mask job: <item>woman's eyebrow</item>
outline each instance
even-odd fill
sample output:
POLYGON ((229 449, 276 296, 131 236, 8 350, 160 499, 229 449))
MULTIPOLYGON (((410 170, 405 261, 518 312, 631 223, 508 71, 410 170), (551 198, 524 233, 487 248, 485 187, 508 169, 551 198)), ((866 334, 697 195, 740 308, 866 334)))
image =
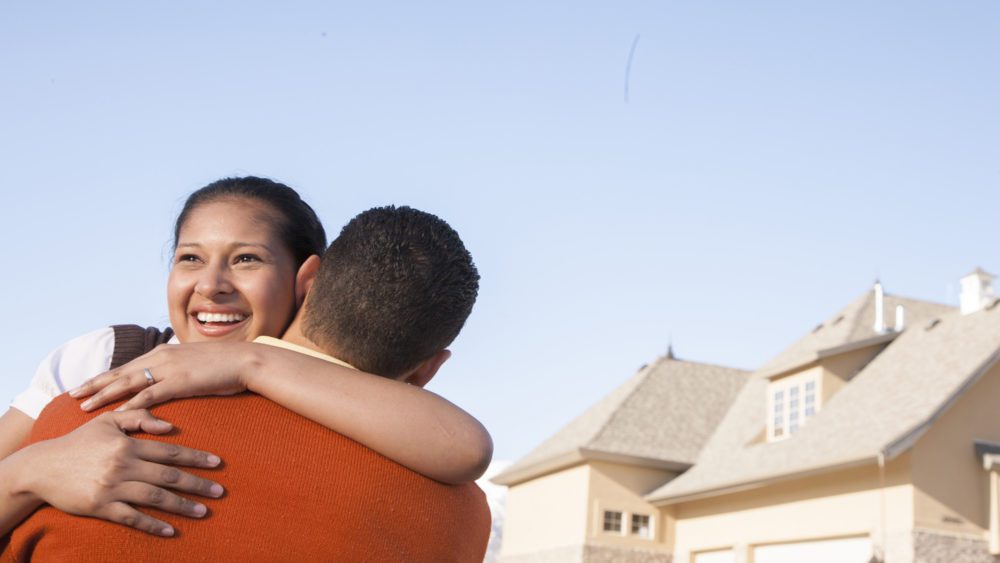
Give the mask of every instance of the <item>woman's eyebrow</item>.
MULTIPOLYGON (((265 243, 254 242, 234 241, 226 245, 227 248, 253 247, 266 249, 270 251, 270 247, 265 243)), ((176 248, 200 248, 204 246, 202 243, 195 242, 179 243, 176 248)))
POLYGON ((265 243, 243 242, 235 242, 230 245, 230 248, 234 248, 251 247, 262 249, 270 251, 270 246, 265 243))

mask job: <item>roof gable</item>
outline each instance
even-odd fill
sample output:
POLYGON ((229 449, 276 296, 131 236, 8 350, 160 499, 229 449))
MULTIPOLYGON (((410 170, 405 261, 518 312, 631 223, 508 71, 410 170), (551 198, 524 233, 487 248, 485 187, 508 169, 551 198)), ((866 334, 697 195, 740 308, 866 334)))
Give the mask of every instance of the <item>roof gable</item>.
POLYGON ((645 367, 620 386, 496 478, 500 483, 517 474, 523 481, 537 467, 539 473, 552 469, 549 462, 561 458, 571 461, 579 461, 580 457, 568 456, 573 453, 592 454, 611 454, 667 463, 685 467, 695 462, 702 447, 747 379, 748 371, 677 360, 665 357, 645 367))
MULTIPOLYGON (((890 332, 880 333, 874 329, 875 315, 874 296, 872 291, 867 291, 765 364, 755 373, 762 377, 770 377, 796 369, 822 358, 830 352, 891 340, 895 333, 890 332)), ((885 294, 884 305, 887 316, 893 316, 896 306, 904 306, 907 325, 919 324, 954 310, 949 306, 885 294)))

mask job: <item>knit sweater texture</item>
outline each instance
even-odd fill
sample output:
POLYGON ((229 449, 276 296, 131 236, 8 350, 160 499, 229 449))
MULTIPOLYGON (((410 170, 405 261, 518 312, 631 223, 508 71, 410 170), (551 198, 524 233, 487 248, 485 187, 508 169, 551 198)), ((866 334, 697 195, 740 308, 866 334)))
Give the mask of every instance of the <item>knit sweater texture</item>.
MULTIPOLYGON (((172 538, 156 537, 101 520, 71 516, 45 505, 14 530, 0 561, 303 561, 331 561, 482 562, 490 530, 490 515, 483 492, 473 484, 450 486, 425 478, 359 444, 256 395, 245 393, 228 397, 209 397, 175 401, 153 408, 155 415, 174 424, 175 430, 167 436, 134 435, 139 437, 195 447, 221 456, 224 466, 215 470, 184 469, 217 481, 227 489, 222 499, 195 498, 208 506, 209 514, 201 519, 191 519, 148 508, 141 509, 174 526, 177 535, 172 538)), ((95 416, 81 411, 77 401, 64 394, 49 404, 33 427, 31 443, 64 435, 95 416)))

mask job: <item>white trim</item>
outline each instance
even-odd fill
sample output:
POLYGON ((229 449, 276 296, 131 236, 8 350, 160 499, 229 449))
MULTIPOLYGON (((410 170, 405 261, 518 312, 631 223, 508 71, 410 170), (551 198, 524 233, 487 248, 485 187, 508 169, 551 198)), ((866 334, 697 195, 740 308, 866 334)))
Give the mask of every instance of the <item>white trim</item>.
POLYGON ((693 464, 608 452, 585 448, 577 448, 562 454, 546 459, 522 468, 509 469, 490 479, 495 484, 507 486, 513 486, 552 473, 573 467, 591 461, 604 461, 681 473, 690 468, 693 464))
POLYGON ((785 376, 791 373, 809 368, 826 358, 848 352, 890 342, 902 333, 896 332, 888 332, 873 337, 823 349, 808 353, 808 357, 787 366, 780 367, 775 370, 759 372, 759 376, 769 380, 785 376))
POLYGON ((759 555, 765 555, 757 552, 759 550, 763 551, 769 548, 785 548, 793 546, 809 546, 811 543, 815 548, 817 544, 825 544, 830 545, 838 542, 853 541, 860 541, 869 553, 864 557, 867 562, 875 550, 875 545, 871 534, 849 534, 847 535, 827 536, 823 537, 803 539, 798 539, 783 541, 771 541, 751 544, 748 546, 750 554, 751 560, 757 560, 759 555))
POLYGON ((1000 476, 995 470, 991 470, 989 474, 989 492, 990 496, 989 501, 990 512, 989 523, 989 551, 991 555, 996 555, 1000 554, 1000 476))
POLYGON ((861 466, 877 463, 877 455, 871 455, 789 472, 765 477, 752 478, 706 489, 697 489, 693 492, 666 496, 656 497, 651 494, 644 498, 653 505, 661 507, 756 489, 777 483, 794 479, 798 479, 861 466))
POLYGON ((605 508, 599 509, 600 521, 600 533, 603 535, 614 535, 623 536, 628 535, 626 523, 627 523, 628 513, 623 510, 605 508), (606 525, 608 521, 608 514, 618 514, 618 521, 619 527, 618 531, 606 529, 606 525))
POLYGON ((650 513, 641 513, 633 512, 629 514, 629 519, 628 536, 645 540, 655 540, 656 534, 656 527, 655 529, 656 520, 654 515, 650 513), (648 518, 646 529, 647 530, 645 535, 633 531, 634 518, 638 516, 648 518))
POLYGON ((596 537, 615 536, 633 538, 653 542, 657 541, 657 517, 655 509, 647 511, 632 511, 621 508, 604 506, 602 502, 595 500, 594 504, 595 512, 594 517, 595 523, 596 537), (647 535, 632 532, 632 521, 634 516, 644 516, 648 518, 647 535), (604 525, 608 513, 620 513, 620 526, 618 531, 606 530, 604 525))
POLYGON ((770 382, 765 389, 767 394, 766 436, 768 443, 787 439, 803 427, 809 418, 816 415, 822 407, 823 387, 822 368, 812 368, 806 371, 770 382), (807 388, 810 383, 814 386, 811 391, 812 402, 807 404, 806 397, 810 395, 807 388), (812 406, 812 414, 807 414, 808 406, 812 406), (780 419, 780 426, 775 424, 780 419), (780 404, 777 401, 780 393, 780 404), (780 430, 782 434, 776 434, 780 430))
POLYGON ((988 472, 989 488, 988 486, 989 526, 987 531, 989 551, 991 555, 1000 555, 1000 472, 1000 454, 992 453, 984 453, 982 457, 984 470, 988 472))

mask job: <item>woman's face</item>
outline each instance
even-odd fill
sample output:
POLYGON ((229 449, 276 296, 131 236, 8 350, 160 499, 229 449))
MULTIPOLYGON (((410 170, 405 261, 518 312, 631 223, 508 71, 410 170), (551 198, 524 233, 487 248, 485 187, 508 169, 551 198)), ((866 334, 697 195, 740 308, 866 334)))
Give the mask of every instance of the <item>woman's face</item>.
POLYGON ((273 232, 270 208, 252 198, 218 200, 200 205, 191 212, 180 230, 168 284, 168 306, 171 325, 181 342, 214 340, 250 341, 261 335, 280 337, 294 315, 296 305, 295 286, 297 270, 291 255, 283 243, 273 232))

